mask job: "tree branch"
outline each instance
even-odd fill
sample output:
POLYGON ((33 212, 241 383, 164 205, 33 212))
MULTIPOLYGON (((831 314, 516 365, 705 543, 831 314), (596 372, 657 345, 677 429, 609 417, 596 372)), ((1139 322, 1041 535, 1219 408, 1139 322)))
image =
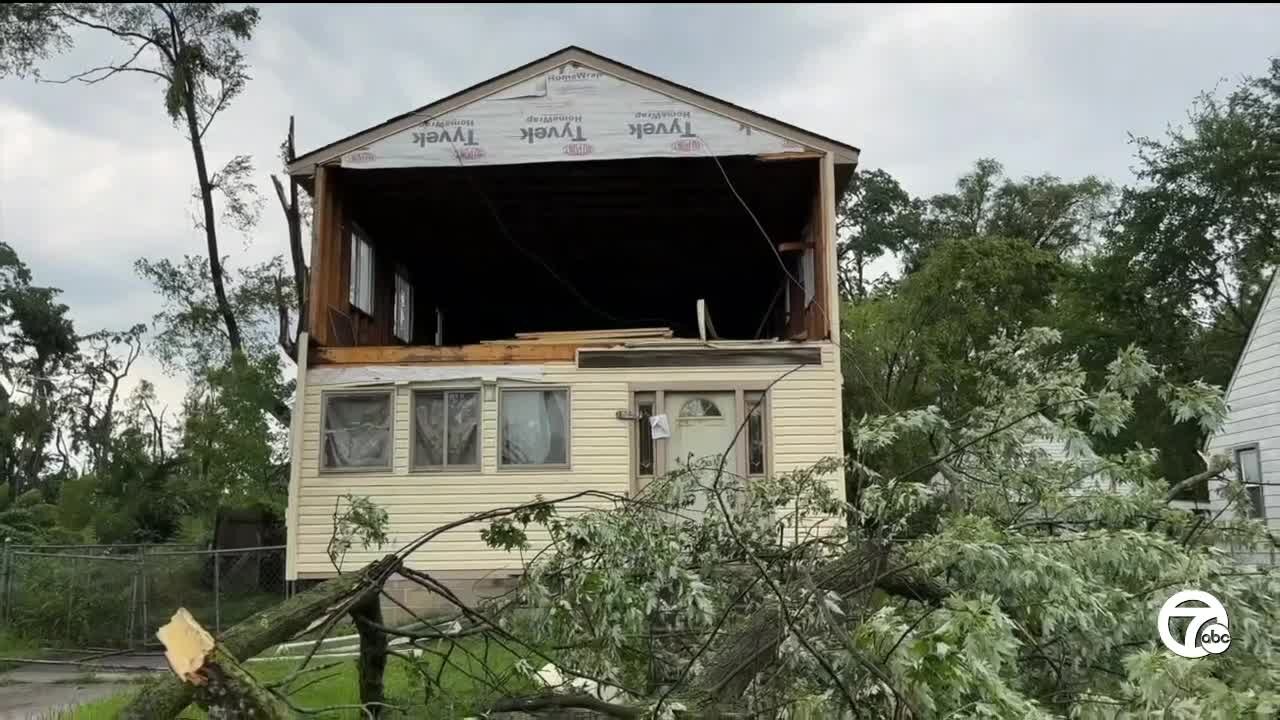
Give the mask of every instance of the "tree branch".
MULTIPOLYGON (((611 717, 627 720, 644 717, 645 712, 642 708, 610 703, 586 694, 568 695, 545 694, 537 696, 522 698, 510 698, 499 701, 491 708, 491 712, 525 712, 534 713, 546 710, 554 710, 563 711, 572 709, 581 709, 593 711, 611 717)), ((562 712, 556 716, 564 716, 562 712)))

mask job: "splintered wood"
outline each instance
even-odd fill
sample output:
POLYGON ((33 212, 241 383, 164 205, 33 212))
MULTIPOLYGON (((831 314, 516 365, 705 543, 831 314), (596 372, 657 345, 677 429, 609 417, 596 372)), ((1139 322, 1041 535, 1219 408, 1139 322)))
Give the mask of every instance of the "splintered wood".
POLYGON ((206 681, 205 677, 199 672, 215 647, 214 639, 191 615, 185 608, 180 608, 174 615, 169 623, 159 629, 157 637, 165 648, 166 659, 174 673, 186 682, 202 686, 206 681))
POLYGON ((180 608, 169 622, 156 633, 165 648, 166 658, 176 676, 194 687, 193 700, 205 710, 210 720, 290 720, 297 715, 283 700, 261 684, 238 663, 237 659, 220 648, 215 640, 184 608, 180 608))

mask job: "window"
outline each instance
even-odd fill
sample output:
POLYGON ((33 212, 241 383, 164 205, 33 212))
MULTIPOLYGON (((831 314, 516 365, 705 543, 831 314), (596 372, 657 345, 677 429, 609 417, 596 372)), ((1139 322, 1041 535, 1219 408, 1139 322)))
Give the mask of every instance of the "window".
POLYGON ((1242 448, 1235 450, 1235 461, 1237 477, 1244 486, 1250 500, 1249 517, 1260 518, 1265 517, 1265 509, 1259 448, 1255 447, 1242 448))
POLYGON ((322 468, 329 470, 352 470, 389 469, 392 464, 392 398, 390 392, 381 392, 327 394, 323 396, 323 449, 322 468))
POLYGON ((654 445, 650 417, 654 414, 655 402, 652 394, 637 397, 637 407, 639 418, 637 422, 636 443, 636 475, 640 477, 653 476, 655 464, 654 445))
POLYGON ((395 337, 406 343, 412 343, 413 336, 414 289, 408 278, 404 267, 399 267, 395 275, 394 315, 393 330, 395 337))
POLYGON ((479 390, 442 390, 415 392, 413 396, 413 447, 412 464, 415 469, 479 469, 479 459, 481 402, 479 390))
POLYGON ((685 402, 681 408, 679 416, 682 418, 701 417, 721 417, 721 412, 718 406, 710 399, 699 397, 695 397, 685 402))
POLYGON ((499 396, 500 434, 500 466, 567 466, 569 455, 569 432, 568 391, 564 389, 512 389, 502 388, 499 396))
POLYGON ((373 312, 374 280, 374 264, 373 249, 367 236, 358 228, 353 228, 352 239, 349 286, 349 301, 352 306, 370 316, 373 312))
POLYGON ((747 468, 749 476, 761 476, 766 474, 765 403, 765 397, 763 393, 757 392, 749 392, 744 395, 745 410, 748 414, 747 431, 747 468))

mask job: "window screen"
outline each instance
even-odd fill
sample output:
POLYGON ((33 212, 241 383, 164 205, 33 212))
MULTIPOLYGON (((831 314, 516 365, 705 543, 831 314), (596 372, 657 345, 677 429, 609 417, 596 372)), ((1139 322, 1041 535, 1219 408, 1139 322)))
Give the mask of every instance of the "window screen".
POLYGON ((511 466, 567 465, 569 456, 569 432, 568 391, 563 389, 503 389, 500 395, 501 448, 500 459, 502 465, 511 466))
POLYGON ((392 405, 390 392, 326 395, 324 401, 323 430, 323 467, 327 469, 355 469, 390 468, 392 463, 392 405))
POLYGON ((414 393, 414 429, 413 466, 418 469, 447 468, 475 468, 479 466, 481 400, 479 390, 440 390, 414 393))

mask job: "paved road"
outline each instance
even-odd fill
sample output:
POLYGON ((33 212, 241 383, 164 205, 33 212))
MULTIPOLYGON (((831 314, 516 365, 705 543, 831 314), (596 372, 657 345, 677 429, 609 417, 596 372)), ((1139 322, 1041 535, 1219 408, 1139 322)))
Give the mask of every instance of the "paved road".
POLYGON ((109 657, 90 662, 83 666, 67 665, 28 664, 0 674, 0 720, 44 720, 57 717, 60 712, 125 690, 128 683, 148 676, 152 671, 165 669, 164 657, 157 654, 139 653, 109 657))

